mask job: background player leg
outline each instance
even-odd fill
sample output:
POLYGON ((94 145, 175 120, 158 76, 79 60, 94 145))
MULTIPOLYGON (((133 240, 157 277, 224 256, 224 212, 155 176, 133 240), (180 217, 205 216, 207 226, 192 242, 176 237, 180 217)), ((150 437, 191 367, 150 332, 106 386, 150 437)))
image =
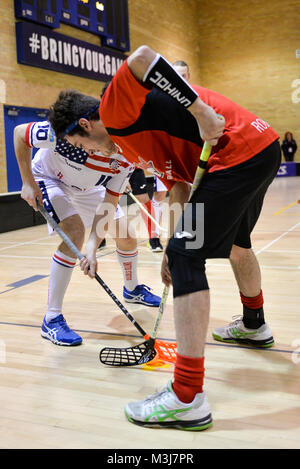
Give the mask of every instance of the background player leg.
MULTIPOLYGON (((154 191, 153 196, 151 202, 152 207, 152 211, 154 215, 155 220, 160 224, 162 215, 162 210, 161 206, 163 201, 166 197, 167 191, 154 191)), ((160 241, 160 231, 157 225, 153 224, 153 228, 152 230, 151 237, 149 240, 150 247, 153 252, 159 252, 164 251, 160 241)))
MULTIPOLYGON (((159 222, 156 215, 160 216, 159 213, 161 212, 156 212, 154 207, 151 202, 148 192, 147 187, 147 180, 143 169, 137 168, 132 174, 129 181, 131 188, 132 193, 144 207, 149 214, 152 217, 159 222)), ((148 245, 152 251, 162 251, 163 249, 159 241, 159 236, 156 232, 157 227, 146 214, 143 210, 140 210, 141 215, 148 231, 149 243, 148 245)))
POLYGON ((230 256, 230 262, 240 291, 244 296, 249 297, 255 297, 260 294, 261 288, 261 273, 259 264, 254 253, 252 249, 245 249, 235 245, 233 245, 232 250, 230 256))
MULTIPOLYGON (((62 314, 62 306, 65 293, 70 281, 76 261, 74 255, 63 241, 58 247, 52 258, 51 264, 48 295, 48 302, 47 311, 43 323, 41 333, 43 337, 58 345, 79 345, 82 341, 81 337, 69 328, 62 314)), ((60 225, 63 230, 78 248, 80 250, 83 244, 85 231, 84 226, 79 215, 75 214, 60 222, 60 225)))

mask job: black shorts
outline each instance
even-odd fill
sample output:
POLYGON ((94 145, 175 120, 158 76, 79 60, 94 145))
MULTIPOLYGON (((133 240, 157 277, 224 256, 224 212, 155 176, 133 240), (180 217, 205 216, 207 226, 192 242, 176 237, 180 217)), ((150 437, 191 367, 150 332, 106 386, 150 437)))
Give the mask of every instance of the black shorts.
POLYGON ((281 162, 281 150, 277 140, 261 152, 246 162, 230 168, 206 174, 195 192, 169 242, 168 249, 186 255, 203 259, 216 258, 228 258, 233 245, 249 249, 251 245, 250 235, 259 217, 266 192, 277 173, 281 162))
POLYGON ((132 193, 135 195, 139 195, 147 193, 147 182, 145 174, 143 170, 141 169, 135 169, 132 174, 129 180, 132 189, 132 193))

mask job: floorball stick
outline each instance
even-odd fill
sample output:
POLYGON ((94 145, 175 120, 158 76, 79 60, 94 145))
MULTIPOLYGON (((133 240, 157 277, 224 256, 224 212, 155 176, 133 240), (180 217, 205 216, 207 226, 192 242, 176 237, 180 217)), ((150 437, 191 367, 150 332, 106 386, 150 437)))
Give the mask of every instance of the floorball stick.
MULTIPOLYGON (((162 359, 160 349, 155 349, 155 339, 151 338, 138 323, 114 294, 98 274, 95 272, 95 278, 130 321, 144 338, 146 341, 138 346, 125 349, 112 349, 114 353, 111 353, 110 348, 103 349, 100 353, 100 361, 106 365, 119 366, 131 366, 146 363, 152 360, 156 357, 162 359)), ((69 248, 76 256, 80 261, 84 256, 51 216, 44 207, 37 203, 38 209, 44 218, 57 233, 69 248)), ((166 346, 164 342, 160 340, 160 346, 161 350, 165 350, 166 346)))
MULTIPOLYGON (((153 330, 151 337, 148 337, 145 342, 132 347, 122 348, 107 347, 101 350, 99 358, 103 364, 114 366, 132 366, 147 363, 155 358, 170 363, 175 363, 176 359, 176 343, 171 343, 156 339, 159 325, 161 321, 164 309, 167 299, 169 291, 169 287, 165 286, 163 292, 161 301, 153 330)), ((207 162, 211 152, 212 146, 205 142, 201 154, 199 164, 195 173, 194 180, 189 198, 189 201, 200 183, 206 169, 207 162)))

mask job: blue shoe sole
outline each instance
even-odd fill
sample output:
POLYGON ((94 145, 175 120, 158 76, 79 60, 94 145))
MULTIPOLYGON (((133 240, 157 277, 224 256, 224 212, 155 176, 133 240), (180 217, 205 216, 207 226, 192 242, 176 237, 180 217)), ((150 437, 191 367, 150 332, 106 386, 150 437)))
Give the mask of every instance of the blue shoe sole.
POLYGON ((150 303, 139 301, 128 299, 124 297, 124 301, 128 303, 137 304, 139 304, 151 307, 159 307, 160 303, 156 304, 150 303))
POLYGON ((43 331, 41 331, 41 335, 44 339, 48 340, 54 344, 56 345, 63 346, 76 346, 81 344, 82 343, 82 339, 81 338, 74 341, 70 343, 66 342, 62 342, 49 337, 47 333, 43 331))

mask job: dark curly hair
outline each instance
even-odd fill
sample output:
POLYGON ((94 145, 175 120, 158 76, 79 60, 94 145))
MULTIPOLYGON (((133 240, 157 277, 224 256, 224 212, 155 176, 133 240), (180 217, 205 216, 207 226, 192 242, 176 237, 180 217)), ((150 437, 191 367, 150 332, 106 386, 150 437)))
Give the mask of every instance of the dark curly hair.
POLYGON ((81 136, 87 136, 90 134, 77 123, 73 128, 72 125, 82 117, 84 117, 89 120, 99 120, 99 107, 100 101, 94 97, 86 95, 74 90, 63 90, 59 95, 57 100, 50 108, 48 119, 55 133, 57 138, 64 138, 66 134, 71 135, 77 134, 81 136), (71 126, 72 130, 68 131, 66 130, 71 126))

